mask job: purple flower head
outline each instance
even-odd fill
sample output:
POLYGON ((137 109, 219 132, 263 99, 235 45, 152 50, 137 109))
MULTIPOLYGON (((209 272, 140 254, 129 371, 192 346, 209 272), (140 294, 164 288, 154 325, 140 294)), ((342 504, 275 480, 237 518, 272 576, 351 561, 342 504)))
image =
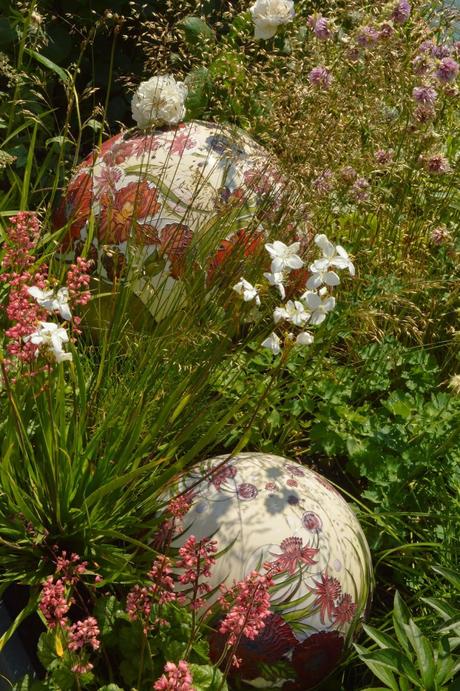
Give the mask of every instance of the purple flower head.
POLYGON ((442 45, 435 45, 432 52, 433 56, 439 59, 442 59, 451 55, 451 49, 448 45, 444 44, 440 44, 442 45))
POLYGON ((453 58, 449 57, 444 57, 440 62, 435 74, 439 81, 446 83, 453 82, 457 78, 459 71, 459 65, 453 58))
POLYGON ((426 105, 433 105, 437 98, 437 94, 436 90, 432 87, 428 86, 422 86, 418 87, 414 87, 412 94, 412 98, 419 103, 426 105))
POLYGON ((326 194, 330 192, 333 188, 333 175, 331 169, 324 169, 313 182, 312 185, 316 191, 320 194, 326 194))
POLYGON ((376 44, 380 37, 380 31, 374 27, 370 26, 362 26, 359 31, 356 38, 357 43, 362 47, 369 47, 376 44))
POLYGON ((332 33, 327 19, 320 14, 309 15, 307 22, 308 26, 312 29, 316 37, 321 40, 327 40, 331 37, 332 33))
POLYGON ((340 171, 340 175, 342 179, 346 182, 351 184, 356 178, 357 177, 357 173, 355 169, 351 166, 344 166, 340 171))
POLYGON ((317 66, 312 69, 309 73, 308 78, 310 82, 313 86, 322 88, 327 90, 330 86, 332 81, 332 77, 330 71, 324 66, 317 66))
POLYGON ((415 110, 414 115, 415 119, 420 123, 425 123, 429 122, 435 118, 436 112, 434 107, 430 104, 420 104, 415 110))
POLYGON ((387 39, 391 37, 392 36, 394 32, 394 28, 391 22, 386 21, 379 25, 379 37, 383 39, 387 39))
POLYGON ((425 54, 434 55, 434 52, 436 48, 436 45, 433 39, 428 39, 423 41, 420 45, 417 51, 421 54, 425 54))
POLYGON ((400 25, 404 24, 409 18, 411 13, 411 6, 408 0, 400 0, 394 7, 392 15, 392 18, 394 22, 400 25))

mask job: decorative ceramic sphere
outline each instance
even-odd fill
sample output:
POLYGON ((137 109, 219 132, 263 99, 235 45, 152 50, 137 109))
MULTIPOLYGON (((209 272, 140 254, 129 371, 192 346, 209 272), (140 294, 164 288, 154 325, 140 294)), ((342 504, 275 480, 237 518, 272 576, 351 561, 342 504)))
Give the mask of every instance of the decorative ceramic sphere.
POLYGON ((161 318, 180 297, 188 256, 194 256, 193 270, 200 266, 209 281, 228 256, 239 248, 243 257, 263 244, 264 239, 259 227, 261 221, 280 207, 280 201, 286 187, 274 161, 264 149, 238 128, 202 122, 191 122, 177 127, 149 132, 129 132, 113 137, 82 162, 70 182, 54 222, 59 228, 69 223, 69 232, 63 244, 69 259, 80 253, 85 243, 89 257, 96 261, 96 277, 110 285, 127 263, 136 269, 132 289, 157 317, 161 318))
MULTIPOLYGON (((182 544, 192 533, 198 540, 212 535, 217 541, 219 550, 227 550, 216 561, 209 584, 213 588, 222 583, 228 586, 244 578, 253 570, 274 574, 274 591, 271 597, 271 612, 264 628, 254 641, 243 637, 235 654, 243 661, 235 674, 256 686, 271 688, 261 677, 260 663, 273 664, 285 660, 282 676, 273 686, 300 691, 311 688, 330 674, 344 656, 370 602, 373 579, 370 552, 360 524, 348 504, 332 485, 319 474, 287 458, 261 453, 242 453, 227 461, 227 456, 215 457, 193 467, 179 482, 179 490, 190 489, 193 499, 190 509, 183 520, 187 529, 174 544, 182 544)), ((211 636, 211 649, 217 661, 224 649, 225 637, 217 632, 211 636)))

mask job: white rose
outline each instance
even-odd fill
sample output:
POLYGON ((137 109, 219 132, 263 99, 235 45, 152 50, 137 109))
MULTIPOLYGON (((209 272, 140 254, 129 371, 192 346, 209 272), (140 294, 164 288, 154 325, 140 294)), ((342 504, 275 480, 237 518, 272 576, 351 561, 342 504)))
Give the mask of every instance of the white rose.
POLYGON ((250 8, 255 27, 254 37, 257 39, 268 39, 273 37, 276 33, 278 26, 291 22, 295 15, 294 4, 293 0, 257 0, 250 8))
POLYGON ((185 83, 176 81, 172 75, 156 76, 140 84, 132 99, 132 115, 139 128, 144 128, 150 125, 176 125, 185 118, 185 101, 188 91, 185 83))

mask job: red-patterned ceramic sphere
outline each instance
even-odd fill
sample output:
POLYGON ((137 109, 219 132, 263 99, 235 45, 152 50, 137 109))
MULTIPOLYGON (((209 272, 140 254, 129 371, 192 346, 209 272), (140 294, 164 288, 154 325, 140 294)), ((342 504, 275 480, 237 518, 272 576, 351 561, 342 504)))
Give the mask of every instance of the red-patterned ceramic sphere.
MULTIPOLYGON (((254 570, 275 575, 270 614, 263 629, 253 641, 243 637, 236 652, 242 663, 234 674, 260 689, 281 688, 285 691, 304 691, 317 685, 335 669, 349 648, 369 605, 373 583, 371 556, 364 534, 352 509, 342 496, 325 478, 308 468, 286 458, 264 453, 242 453, 227 461, 225 456, 213 458, 196 465, 179 480, 179 491, 189 490, 193 502, 183 521, 186 530, 173 544, 180 545, 192 534, 199 540, 212 535, 223 554, 217 560, 208 583, 212 590, 222 583, 228 586, 243 579, 254 570), (263 678, 261 664, 283 663, 279 678, 272 685, 263 678)), ((225 636, 217 632, 210 639, 213 660, 219 659, 225 645, 225 636)))
POLYGON ((69 225, 69 233, 63 242, 69 259, 81 252, 86 242, 89 257, 95 260, 97 277, 109 285, 128 263, 136 270, 132 286, 134 291, 158 318, 166 314, 171 304, 180 302, 186 258, 192 252, 197 259, 196 263, 209 281, 236 246, 244 258, 264 242, 260 222, 278 208, 286 186, 277 170, 276 163, 263 148, 237 128, 201 122, 191 122, 177 127, 147 133, 133 132, 116 135, 82 162, 70 182, 56 218, 57 226, 69 225))

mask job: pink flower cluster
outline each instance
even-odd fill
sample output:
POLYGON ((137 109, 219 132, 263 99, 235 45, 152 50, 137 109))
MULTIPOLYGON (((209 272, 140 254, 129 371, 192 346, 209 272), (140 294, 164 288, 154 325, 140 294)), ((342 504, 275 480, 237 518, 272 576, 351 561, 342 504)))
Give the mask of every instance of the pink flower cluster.
POLYGON ((48 626, 52 629, 59 625, 66 626, 67 622, 66 616, 70 607, 70 603, 66 596, 66 588, 62 578, 54 582, 53 576, 49 576, 43 585, 41 594, 39 607, 46 620, 48 626))
POLYGON ((97 621, 94 617, 87 617, 87 618, 72 625, 69 630, 69 637, 68 648, 73 652, 79 651, 87 645, 95 651, 99 649, 100 645, 99 637, 100 633, 97 621))
POLYGON ((70 300, 76 305, 86 305, 90 299, 89 285, 90 281, 90 271, 94 262, 91 260, 87 260, 78 256, 75 263, 71 265, 67 273, 66 282, 69 292, 70 300))
MULTIPOLYGON (((160 605, 177 600, 177 596, 174 592, 174 581, 171 575, 172 574, 171 561, 168 557, 162 555, 154 561, 151 569, 148 573, 148 578, 153 583, 146 586, 135 585, 127 595, 126 610, 131 620, 142 619, 146 622, 149 620, 153 605, 156 604, 160 605)), ((145 632, 149 626, 145 623, 145 632)))
POLYGON ((192 685, 193 679, 187 664, 184 660, 180 660, 177 665, 171 662, 167 662, 164 668, 164 674, 154 683, 153 688, 156 691, 193 691, 193 687, 192 685))
POLYGON ((56 573, 62 574, 61 578, 66 585, 74 585, 79 579, 81 575, 85 573, 88 565, 88 561, 82 561, 79 555, 75 553, 71 553, 70 558, 67 558, 67 553, 64 549, 56 559, 56 573))
POLYGON ((179 578, 179 582, 184 585, 190 584, 193 586, 193 590, 190 601, 190 606, 196 610, 204 605, 204 599, 200 596, 210 592, 210 586, 200 579, 211 577, 211 568, 215 563, 215 557, 214 555, 217 551, 217 541, 207 538, 197 541, 193 535, 188 538, 183 546, 179 550, 179 554, 180 558, 177 563, 177 567, 185 570, 179 578))
POLYGON ((168 506, 168 512, 177 519, 181 519, 190 509, 193 498, 193 494, 189 492, 173 498, 169 501, 168 506))
POLYGON ((219 633, 228 634, 227 646, 237 646, 242 635, 253 640, 265 626, 265 621, 270 613, 270 596, 269 589, 272 584, 272 577, 253 571, 243 580, 237 583, 231 588, 221 587, 222 595, 219 601, 223 609, 229 611, 219 626, 219 633))

